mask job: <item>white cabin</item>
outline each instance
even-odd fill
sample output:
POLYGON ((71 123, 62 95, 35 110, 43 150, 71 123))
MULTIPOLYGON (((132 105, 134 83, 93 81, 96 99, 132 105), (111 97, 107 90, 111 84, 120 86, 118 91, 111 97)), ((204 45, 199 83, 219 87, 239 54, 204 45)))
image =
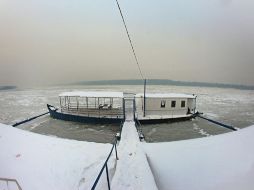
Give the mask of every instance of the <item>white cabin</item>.
POLYGON ((136 94, 135 97, 136 112, 136 116, 138 120, 160 119, 169 119, 189 117, 193 114, 195 113, 196 107, 196 95, 181 94, 169 93, 147 93, 149 94, 145 94, 145 98, 144 99, 144 94, 136 94))

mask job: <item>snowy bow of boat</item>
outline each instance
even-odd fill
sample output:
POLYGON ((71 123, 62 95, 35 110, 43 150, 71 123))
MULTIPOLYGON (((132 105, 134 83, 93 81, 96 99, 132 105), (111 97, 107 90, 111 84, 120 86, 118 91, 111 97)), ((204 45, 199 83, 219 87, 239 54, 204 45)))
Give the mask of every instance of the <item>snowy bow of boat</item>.
MULTIPOLYGON (((149 164, 142 165, 140 161, 141 168, 150 167, 158 189, 171 189, 178 190, 187 189, 191 190, 216 189, 226 189, 230 190, 239 189, 249 190, 253 189, 254 185, 253 176, 254 178, 254 126, 253 126, 234 132, 210 137, 197 139, 163 143, 141 143, 140 149, 143 149, 147 157, 149 164)), ((89 189, 94 181, 112 145, 87 142, 80 142, 76 141, 50 137, 32 133, 1 124, 0 125, 0 178, 16 179, 21 187, 26 190, 39 189, 89 189)), ((115 185, 125 183, 116 182, 114 178, 114 159, 109 167, 111 174, 111 178, 115 185)), ((127 174, 125 179, 117 179, 125 182, 132 179, 127 174)), ((4 189, 5 182, 0 182, 0 189, 4 189)), ((130 168, 127 164, 124 169, 128 170, 130 168)), ((102 179, 101 182, 106 184, 106 180, 102 179)), ((136 176, 135 180, 138 180, 140 176, 136 176)), ((135 190, 135 185, 130 187, 135 190)), ((142 183, 151 183, 142 181, 142 183)), ((117 186, 113 186, 117 190, 117 186)))
MULTIPOLYGON (((16 179, 23 190, 55 190, 86 189, 90 189, 94 180, 97 176, 101 166, 105 160, 112 145, 110 144, 105 144, 89 142, 84 142, 64 139, 42 135, 26 131, 6 125, 0 124, 0 189, 8 189, 6 181, 1 180, 1 178, 12 179, 16 179)), ((16 189, 16 185, 9 181, 9 189, 16 189)), ((113 167, 113 163, 109 167, 109 168, 113 167)), ((106 180, 102 180, 106 184, 106 180)))
POLYGON ((238 131, 204 138, 180 141, 160 143, 147 143, 143 145, 148 158, 149 163, 159 189, 168 189, 181 190, 185 189, 194 190, 215 190, 237 190, 241 189, 248 190, 252 190, 254 186, 254 126, 251 126, 238 131))

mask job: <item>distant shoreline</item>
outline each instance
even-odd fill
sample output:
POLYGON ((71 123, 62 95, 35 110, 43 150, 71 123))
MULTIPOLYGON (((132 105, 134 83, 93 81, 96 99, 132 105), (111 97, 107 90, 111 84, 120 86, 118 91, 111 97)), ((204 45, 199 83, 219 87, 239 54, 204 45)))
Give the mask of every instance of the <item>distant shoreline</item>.
MULTIPOLYGON (((227 88, 243 90, 254 90, 254 86, 243 85, 235 84, 212 83, 202 82, 196 82, 178 81, 166 79, 148 79, 147 81, 147 85, 151 85, 178 86, 199 87, 221 88, 227 88)), ((144 81, 139 79, 132 79, 128 80, 107 80, 87 81, 83 81, 66 84, 58 84, 58 86, 67 85, 85 85, 90 86, 95 85, 93 86, 102 85, 144 85, 144 81)), ((21 88, 13 85, 3 85, 1 86, 0 87, 0 91, 11 90, 16 90, 21 88)), ((52 85, 55 86, 57 85, 52 85)))
POLYGON ((13 90, 18 88, 15 86, 0 86, 0 91, 3 90, 13 90))
MULTIPOLYGON (((202 87, 206 87, 225 88, 230 88, 244 90, 254 90, 254 86, 241 85, 235 84, 212 83, 202 82, 195 82, 179 81, 163 79, 151 79, 147 80, 147 82, 148 85, 164 85, 183 86, 202 87)), ((84 81, 73 83, 71 84, 74 85, 142 85, 144 84, 143 80, 134 79, 132 80, 108 80, 88 81, 84 81)))

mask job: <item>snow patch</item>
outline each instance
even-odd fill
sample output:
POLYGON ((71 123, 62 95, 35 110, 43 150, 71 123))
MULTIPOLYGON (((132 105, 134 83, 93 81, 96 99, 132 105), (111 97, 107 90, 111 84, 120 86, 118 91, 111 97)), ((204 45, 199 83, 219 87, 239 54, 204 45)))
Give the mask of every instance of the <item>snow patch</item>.
MULTIPOLYGON (((8 126, 0 123, 0 177, 12 179, 16 179, 22 188, 26 190, 46 190, 62 190, 79 189, 79 185, 83 189, 90 189, 100 170, 112 146, 111 144, 104 144, 88 142, 84 142, 51 137, 37 134, 8 126)), ((6 182, 0 181, 0 189, 5 189, 6 182)), ((114 166, 114 160, 112 160, 109 165, 110 171, 114 166)), ((106 180, 102 179, 101 182, 101 187, 106 186, 106 180)))
POLYGON ((194 125, 193 129, 198 131, 198 133, 204 136, 208 136, 206 137, 213 136, 211 135, 205 131, 205 130, 200 128, 196 123, 193 123, 193 127, 194 125))
POLYGON ((192 190, 215 190, 237 190, 241 189, 248 190, 252 190, 254 186, 254 148, 254 126, 243 129, 242 130, 204 138, 163 143, 146 143, 142 145, 147 155, 159 189, 165 190, 168 189, 181 190, 185 189, 192 190))

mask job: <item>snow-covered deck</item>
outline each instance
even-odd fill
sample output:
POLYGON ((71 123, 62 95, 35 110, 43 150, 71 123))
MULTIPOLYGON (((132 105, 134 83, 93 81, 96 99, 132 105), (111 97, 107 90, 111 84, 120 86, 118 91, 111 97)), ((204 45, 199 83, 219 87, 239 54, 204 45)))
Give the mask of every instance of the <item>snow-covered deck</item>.
POLYGON ((192 114, 187 114, 183 115, 148 115, 144 117, 141 115, 138 116, 138 119, 141 120, 152 120, 156 119, 155 120, 165 119, 169 119, 184 118, 188 118, 192 116, 192 114))
POLYGON ((143 148, 146 153, 157 184, 159 189, 190 190, 240 190, 254 190, 254 125, 247 128, 234 132, 205 138, 163 143, 143 143, 143 148))
MULTIPOLYGON (((76 141, 63 139, 41 135, 15 128, 6 125, 0 124, 0 178, 16 179, 23 190, 59 190, 82 189, 90 189, 111 148, 112 144, 103 144, 97 143, 76 141)), ((0 190, 8 189, 6 181, 0 181, 0 190)), ((115 160, 111 160, 109 167, 111 171, 115 160)), ((14 188, 17 187, 13 182, 9 182, 9 186, 14 188)), ((106 187, 106 179, 102 179, 101 181, 106 187)))
MULTIPOLYGON (((196 95, 188 94, 172 93, 147 93, 145 94, 146 98, 196 98, 196 95)), ((145 96, 144 95, 143 93, 139 93, 135 95, 136 98, 140 98, 145 96)))
MULTIPOLYGON (((220 135, 205 138, 165 143, 145 143, 139 142, 137 133, 133 122, 125 122, 122 133, 122 138, 118 147, 118 152, 119 160, 115 163, 114 155, 111 159, 109 165, 111 185, 112 189, 156 189, 193 190, 210 190, 214 189, 221 190, 252 190, 254 186, 254 126, 249 127, 238 131, 220 135)), ((100 170, 112 146, 108 144, 81 142, 50 137, 45 136, 32 133, 1 124, 0 125, 0 178, 5 178, 16 179, 23 190, 44 189, 52 190, 77 189, 90 189, 100 170)), ((105 175, 102 175, 104 179, 100 179, 100 183, 98 189, 107 189, 105 175)), ((0 181, 0 189, 6 189, 6 183, 0 181)))
POLYGON ((148 190, 155 190, 157 189, 152 172, 151 172, 145 153, 141 147, 141 142, 139 141, 139 137, 135 127, 135 122, 130 121, 124 123, 122 131, 121 139, 120 143, 118 147, 119 156, 119 160, 117 162, 115 174, 112 180, 112 189, 119 190, 117 189, 148 190))

